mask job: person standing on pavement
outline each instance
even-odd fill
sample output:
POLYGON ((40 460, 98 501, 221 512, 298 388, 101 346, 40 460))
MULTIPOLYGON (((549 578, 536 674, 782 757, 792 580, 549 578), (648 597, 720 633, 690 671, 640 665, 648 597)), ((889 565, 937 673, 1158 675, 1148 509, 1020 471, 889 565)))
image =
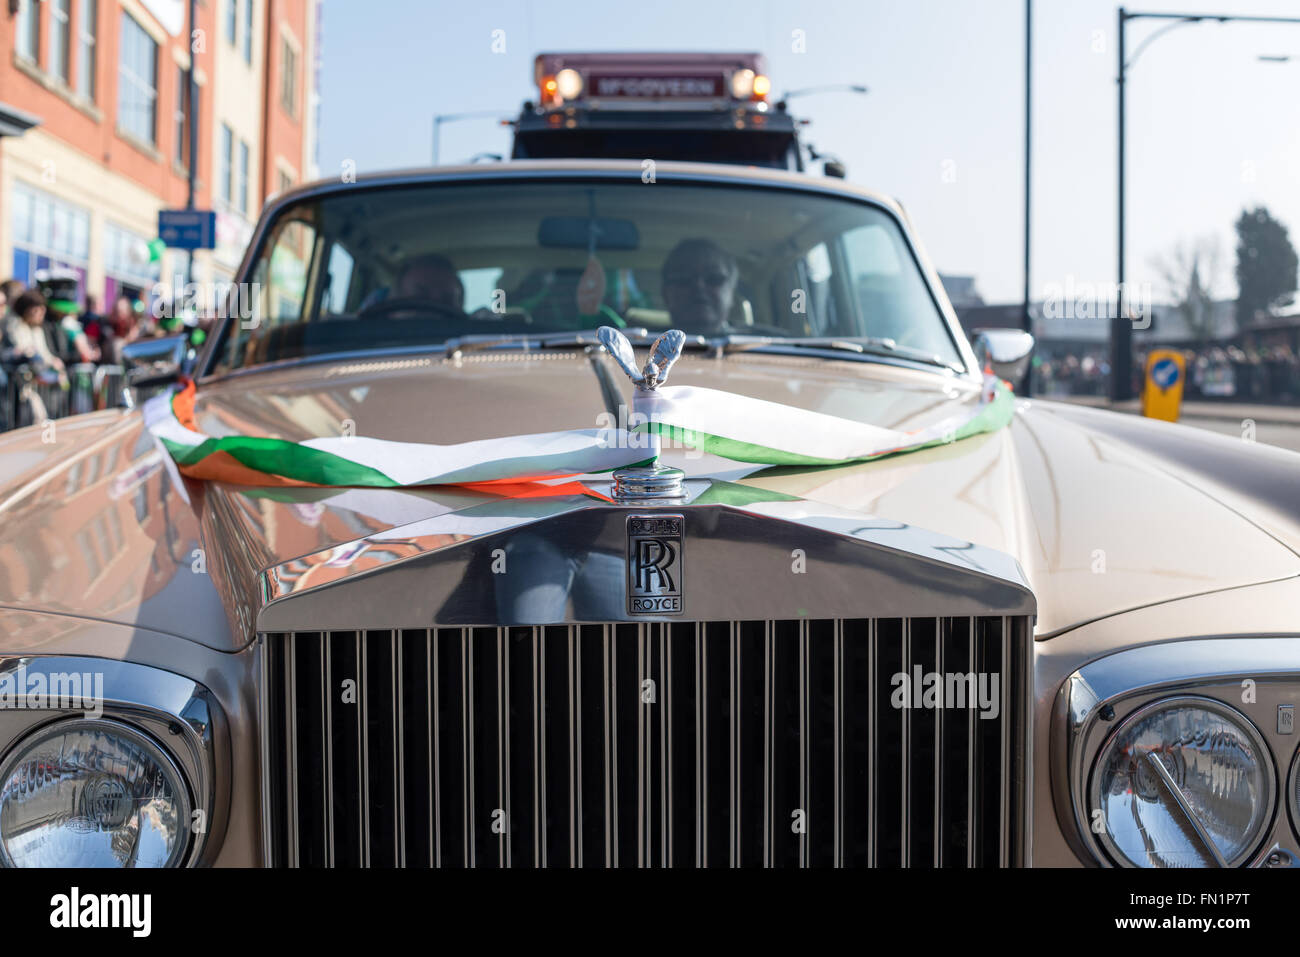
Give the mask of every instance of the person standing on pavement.
POLYGON ((52 351, 44 329, 46 302, 41 294, 33 290, 25 292, 19 296, 13 305, 13 312, 4 325, 4 358, 10 361, 31 363, 39 368, 43 367, 56 373, 61 384, 66 383, 64 362, 52 351))

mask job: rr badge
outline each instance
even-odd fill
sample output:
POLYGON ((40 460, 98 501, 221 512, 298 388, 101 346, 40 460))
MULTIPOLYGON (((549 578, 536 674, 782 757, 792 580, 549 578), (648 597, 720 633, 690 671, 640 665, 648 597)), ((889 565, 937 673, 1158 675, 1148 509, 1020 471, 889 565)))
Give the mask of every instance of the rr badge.
POLYGON ((683 612, 683 566, 684 516, 679 514, 628 515, 627 522, 627 579, 628 611, 629 615, 675 615, 683 612))

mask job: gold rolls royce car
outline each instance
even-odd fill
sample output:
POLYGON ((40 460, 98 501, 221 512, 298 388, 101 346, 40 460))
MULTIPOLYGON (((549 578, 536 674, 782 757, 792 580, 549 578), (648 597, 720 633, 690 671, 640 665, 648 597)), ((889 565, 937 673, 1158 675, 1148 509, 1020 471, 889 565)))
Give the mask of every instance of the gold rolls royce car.
POLYGON ((1160 422, 1009 395, 1033 346, 1025 333, 990 332, 968 342, 899 205, 853 186, 791 173, 675 163, 526 161, 314 184, 279 197, 265 210, 217 329, 196 355, 174 339, 136 346, 132 410, 96 412, 0 437, 0 862, 7 866, 1292 866, 1299 842, 1296 711, 1300 696, 1300 456, 1160 422))

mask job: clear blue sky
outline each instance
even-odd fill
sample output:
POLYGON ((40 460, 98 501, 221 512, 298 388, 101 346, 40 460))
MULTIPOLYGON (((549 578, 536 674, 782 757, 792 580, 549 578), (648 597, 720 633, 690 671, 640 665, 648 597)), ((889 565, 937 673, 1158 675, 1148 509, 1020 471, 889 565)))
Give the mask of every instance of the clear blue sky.
MULTIPOLYGON (((539 51, 638 50, 756 50, 767 54, 775 91, 839 82, 865 82, 870 95, 830 94, 792 102, 812 122, 807 139, 848 162, 850 179, 901 199, 940 271, 975 275, 988 301, 1019 300, 1022 256, 1023 0, 717 0, 656 0, 652 3, 503 0, 330 0, 325 4, 320 148, 321 176, 335 176, 348 159, 362 172, 429 163, 433 114, 498 109, 507 116, 532 96, 532 58, 539 51), (492 53, 492 31, 505 30, 506 53, 492 53), (805 32, 807 53, 791 52, 795 29, 805 32)), ((1287 64, 1260 63, 1259 54, 1300 54, 1300 27, 1210 23, 1179 28, 1153 42, 1129 72, 1129 269, 1132 279, 1160 284, 1150 259, 1196 237, 1217 236, 1223 258, 1216 292, 1235 293, 1233 222, 1244 205, 1265 204, 1294 232, 1300 228, 1300 59, 1287 64)), ((1037 296, 1047 283, 1112 282, 1115 272, 1116 3, 1105 0, 1035 0, 1033 287, 1037 296)), ((1131 10, 1300 16, 1296 0, 1133 0, 1131 10)), ((486 119, 443 126, 442 160, 461 161, 481 151, 509 153, 509 131, 486 119)), ((1129 24, 1129 51, 1162 24, 1150 21, 1129 24)))

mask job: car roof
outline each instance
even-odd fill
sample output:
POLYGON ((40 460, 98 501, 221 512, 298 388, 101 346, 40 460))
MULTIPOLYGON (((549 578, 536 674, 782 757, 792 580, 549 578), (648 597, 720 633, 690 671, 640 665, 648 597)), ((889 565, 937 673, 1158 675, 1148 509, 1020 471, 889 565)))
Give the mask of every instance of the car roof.
MULTIPOLYGON (((580 174, 588 172, 605 175, 621 172, 640 177, 645 160, 566 159, 511 160, 501 162, 412 168, 362 174, 348 183, 336 178, 316 180, 296 186, 273 198, 267 206, 276 206, 311 195, 350 189, 437 181, 443 179, 465 180, 553 174, 580 174)), ((743 165, 654 160, 655 175, 686 180, 732 181, 738 185, 810 190, 873 202, 887 207, 901 217, 905 217, 901 205, 889 196, 835 178, 743 165)))

